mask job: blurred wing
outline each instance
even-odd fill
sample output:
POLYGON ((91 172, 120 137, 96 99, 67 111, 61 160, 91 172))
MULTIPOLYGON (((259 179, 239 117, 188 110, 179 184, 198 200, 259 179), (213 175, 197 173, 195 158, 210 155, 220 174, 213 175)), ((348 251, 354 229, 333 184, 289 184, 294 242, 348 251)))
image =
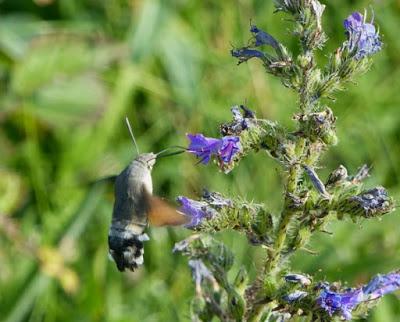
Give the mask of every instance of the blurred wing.
POLYGON ((160 198, 152 196, 150 202, 150 210, 148 214, 148 218, 150 225, 155 226, 160 226, 173 225, 171 226, 181 225, 189 222, 189 218, 175 208, 171 206, 160 198))

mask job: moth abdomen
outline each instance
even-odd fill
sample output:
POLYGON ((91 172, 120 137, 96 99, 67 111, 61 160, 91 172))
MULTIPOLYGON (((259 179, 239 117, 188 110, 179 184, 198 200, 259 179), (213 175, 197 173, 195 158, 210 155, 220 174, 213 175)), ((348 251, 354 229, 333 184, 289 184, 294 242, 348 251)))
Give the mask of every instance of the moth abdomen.
POLYGON ((148 235, 144 233, 138 234, 133 233, 130 229, 119 229, 117 230, 110 230, 109 237, 108 235, 109 252, 112 258, 115 262, 119 271, 124 271, 126 268, 133 271, 139 266, 143 264, 143 252, 144 254, 143 242, 149 240, 148 235))

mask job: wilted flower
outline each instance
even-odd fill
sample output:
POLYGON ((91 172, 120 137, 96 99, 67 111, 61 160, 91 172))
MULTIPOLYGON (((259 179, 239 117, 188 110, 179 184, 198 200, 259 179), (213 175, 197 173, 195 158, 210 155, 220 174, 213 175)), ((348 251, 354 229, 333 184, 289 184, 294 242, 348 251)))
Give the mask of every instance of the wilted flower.
POLYGON ((259 46, 263 45, 267 45, 271 46, 276 49, 280 48, 279 47, 279 43, 276 39, 266 32, 261 30, 254 25, 251 25, 250 32, 254 34, 255 40, 254 46, 258 47, 259 46))
POLYGON ((189 152, 194 154, 201 159, 200 162, 207 164, 211 158, 212 155, 216 155, 223 163, 230 163, 235 154, 241 150, 240 138, 235 136, 226 136, 221 139, 209 138, 201 134, 188 134, 187 136, 190 141, 188 149, 189 152))
POLYGON ((303 165, 303 167, 309 178, 315 188, 322 196, 326 198, 330 198, 330 196, 328 192, 326 191, 325 186, 321 180, 319 178, 316 172, 310 167, 306 165, 303 165))
POLYGON ((282 54, 279 42, 272 36, 266 32, 261 30, 255 25, 251 25, 250 31, 254 36, 255 39, 251 45, 243 48, 231 50, 231 55, 239 59, 239 64, 247 61, 252 58, 258 58, 265 62, 272 59, 272 57, 265 53, 253 48, 258 47, 263 45, 267 45, 273 47, 278 54, 278 55, 282 54))
POLYGON ((300 300, 304 298, 308 295, 308 293, 304 291, 296 291, 294 292, 289 294, 283 297, 283 300, 288 301, 286 302, 292 303, 300 300))
POLYGON ((299 274, 289 274, 284 276, 285 281, 292 283, 296 283, 300 284, 304 286, 308 286, 311 284, 311 280, 307 277, 303 275, 299 274))
POLYGON ((328 286, 323 286, 323 289, 320 294, 317 300, 318 305, 326 311, 331 316, 336 313, 338 313, 347 320, 351 319, 351 312, 359 303, 363 301, 363 291, 360 289, 350 290, 343 293, 339 293, 331 291, 328 286))
POLYGON ((354 57, 358 60, 371 55, 381 50, 382 45, 379 34, 376 30, 375 26, 371 23, 366 23, 363 15, 358 12, 353 12, 348 18, 344 20, 344 26, 347 32, 348 39, 347 44, 349 51, 355 51, 355 55, 354 57))
POLYGON ((260 51, 259 50, 251 49, 250 49, 246 47, 245 48, 235 49, 231 50, 231 55, 234 57, 238 58, 239 60, 238 64, 240 64, 252 58, 258 58, 264 61, 266 59, 266 55, 260 51))
POLYGON ((221 134, 225 136, 230 135, 240 135, 243 131, 256 124, 255 113, 245 106, 241 105, 239 106, 234 106, 230 109, 233 115, 233 121, 228 123, 220 124, 220 130, 221 134))
POLYGON ((186 226, 190 228, 193 228, 199 225, 205 219, 209 219, 213 217, 217 212, 212 208, 205 202, 193 200, 183 196, 178 196, 177 201, 183 206, 179 209, 186 215, 189 216, 191 220, 186 226))
POLYGON ((350 203, 356 205, 357 209, 353 208, 353 212, 361 211, 361 215, 367 218, 370 217, 384 214, 390 212, 393 208, 393 203, 387 192, 385 188, 381 187, 376 187, 360 194, 356 196, 350 198, 350 203))
POLYGON ((203 191, 203 199, 210 205, 218 209, 224 207, 232 207, 233 203, 231 199, 225 198, 219 193, 217 192, 211 192, 205 189, 203 191))
POLYGON ((205 279, 209 279, 213 281, 214 281, 214 277, 210 271, 203 262, 202 260, 196 259, 191 259, 193 260, 189 260, 188 264, 192 271, 192 275, 195 282, 196 288, 196 290, 199 294, 201 291, 201 282, 205 279))
POLYGON ((351 181, 354 183, 359 183, 361 182, 369 176, 369 172, 370 168, 369 169, 368 165, 364 164, 363 166, 359 168, 356 174, 352 179, 351 181))
POLYGON ((341 165, 330 174, 326 183, 326 186, 331 186, 337 184, 339 184, 347 180, 348 176, 348 172, 346 168, 342 165, 341 165))
POLYGON ((312 8, 316 19, 317 25, 318 30, 321 31, 322 29, 321 21, 322 15, 325 9, 325 5, 322 5, 319 1, 313 0, 311 2, 311 6, 312 8))

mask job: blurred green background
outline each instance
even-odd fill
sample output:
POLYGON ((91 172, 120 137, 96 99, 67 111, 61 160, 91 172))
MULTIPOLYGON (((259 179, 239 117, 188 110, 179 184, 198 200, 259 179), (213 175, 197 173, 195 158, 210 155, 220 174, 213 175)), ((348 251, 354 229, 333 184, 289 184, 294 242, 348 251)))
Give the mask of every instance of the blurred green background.
MULTIPOLYGON (((279 80, 266 75, 256 60, 238 67, 229 54, 232 44, 238 46, 247 43, 250 20, 274 35, 296 52, 296 42, 289 37, 290 23, 283 14, 273 15, 273 1, 117 0, 2 0, 0 4, 0 320, 9 322, 28 321, 189 321, 189 303, 193 289, 185 259, 170 252, 174 243, 191 233, 184 229, 150 229, 151 240, 145 244, 145 266, 134 273, 119 273, 108 259, 107 234, 113 203, 112 186, 90 184, 93 180, 117 173, 130 162, 135 153, 124 123, 125 114, 131 120, 141 151, 158 151, 170 145, 186 145, 186 132, 202 132, 209 136, 218 136, 218 124, 231 119, 230 106, 245 103, 261 117, 271 118, 293 128, 291 117, 296 110, 296 95, 281 86, 279 80)), ((325 155, 320 173, 323 178, 341 163, 353 172, 365 162, 374 167, 367 186, 384 185, 400 201, 400 55, 400 0, 364 1, 337 0, 327 3, 324 26, 330 39, 325 54, 339 46, 344 39, 342 21, 351 11, 367 8, 372 2, 385 45, 384 50, 377 55, 371 71, 330 104, 338 117, 339 145, 325 155)), ((342 279, 353 285, 364 282, 378 272, 387 272, 400 267, 400 219, 396 212, 381 219, 361 223, 341 222, 331 226, 334 236, 316 235, 308 247, 319 252, 315 257, 302 251, 293 261, 294 270, 307 272, 329 280, 342 279)), ((277 163, 260 153, 248 157, 228 176, 218 172, 216 167, 196 165, 196 160, 186 154, 161 160, 153 171, 154 192, 173 201, 180 194, 196 197, 203 187, 268 203, 272 210, 278 210, 282 201, 282 180, 277 163)), ((253 276, 264 254, 248 244, 241 236, 228 232, 219 235, 237 254, 237 267, 244 263, 253 276)), ((367 321, 398 321, 400 317, 400 300, 392 295, 385 297, 367 321)), ((326 55, 320 54, 320 62, 326 61, 326 55)))

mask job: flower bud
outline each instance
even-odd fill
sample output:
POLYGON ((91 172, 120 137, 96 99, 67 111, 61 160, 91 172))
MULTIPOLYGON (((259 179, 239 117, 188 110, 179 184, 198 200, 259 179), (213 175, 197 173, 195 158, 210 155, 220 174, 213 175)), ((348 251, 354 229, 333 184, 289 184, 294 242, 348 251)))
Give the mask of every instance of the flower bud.
POLYGON ((331 186, 337 185, 341 183, 346 181, 348 177, 348 173, 346 168, 342 165, 341 165, 330 174, 326 183, 326 187, 331 186))
POLYGON ((269 234, 273 228, 272 215, 264 209, 260 209, 257 214, 251 228, 252 228, 252 232, 248 233, 248 237, 251 243, 257 245, 262 244, 267 245, 272 243, 272 240, 269 234))
POLYGON ((360 183, 364 180, 369 176, 369 172, 370 168, 365 164, 363 166, 358 169, 356 174, 352 179, 351 181, 354 183, 360 183))
POLYGON ((299 55, 298 58, 298 64, 299 64, 301 68, 308 68, 312 60, 312 56, 308 55, 299 55))
POLYGON ((228 309, 230 313, 236 321, 242 321, 244 315, 245 307, 245 302, 242 296, 237 293, 234 289, 230 289, 229 291, 228 289, 228 309))
POLYGON ((315 113, 311 113, 306 115, 301 115, 299 118, 302 128, 306 135, 311 138, 311 140, 315 141, 319 140, 328 145, 333 145, 337 144, 337 139, 335 131, 335 126, 336 118, 333 114, 332 110, 327 107, 324 111, 315 113))
POLYGON ((241 267, 238 272, 235 278, 234 282, 234 286, 238 291, 240 293, 244 293, 244 291, 247 285, 248 279, 248 274, 245 268, 243 267, 241 267))

